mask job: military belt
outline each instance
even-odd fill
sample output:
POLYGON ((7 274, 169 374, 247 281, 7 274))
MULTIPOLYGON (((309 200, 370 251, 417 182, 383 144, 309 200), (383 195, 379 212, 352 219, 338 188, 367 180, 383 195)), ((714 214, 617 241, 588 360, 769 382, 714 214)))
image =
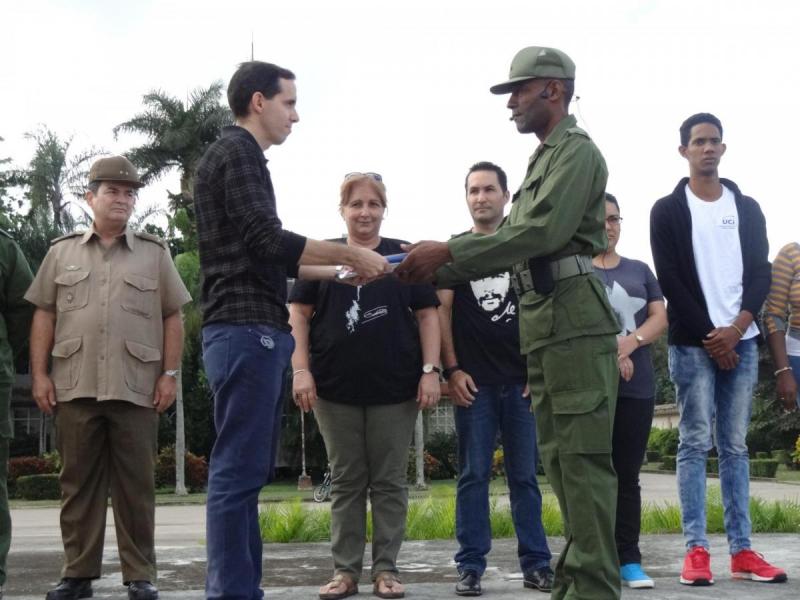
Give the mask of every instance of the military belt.
MULTIPOLYGON (((552 282, 594 272, 591 256, 575 254, 560 258, 549 262, 550 271, 552 275, 552 282)), ((535 280, 529 260, 522 264, 527 266, 521 269, 516 269, 510 274, 511 284, 518 297, 529 291, 535 291, 539 293, 550 293, 551 289, 545 290, 537 289, 535 280)))

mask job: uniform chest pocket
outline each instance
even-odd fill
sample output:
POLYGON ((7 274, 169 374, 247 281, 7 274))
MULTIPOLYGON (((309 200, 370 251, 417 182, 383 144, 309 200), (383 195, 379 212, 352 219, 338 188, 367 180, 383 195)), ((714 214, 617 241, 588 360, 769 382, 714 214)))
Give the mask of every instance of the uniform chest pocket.
POLYGON ((536 194, 540 185, 542 177, 541 173, 537 172, 531 174, 525 179, 517 192, 513 195, 512 202, 515 206, 519 199, 524 199, 528 202, 532 201, 536 194))
POLYGON ((57 276, 54 281, 57 286, 57 308, 58 312, 65 312, 84 308, 88 303, 89 299, 90 271, 67 271, 57 276))
POLYGON ((124 310, 142 317, 150 318, 153 313, 158 285, 158 280, 146 276, 129 273, 123 276, 124 283, 125 281, 121 305, 124 310))

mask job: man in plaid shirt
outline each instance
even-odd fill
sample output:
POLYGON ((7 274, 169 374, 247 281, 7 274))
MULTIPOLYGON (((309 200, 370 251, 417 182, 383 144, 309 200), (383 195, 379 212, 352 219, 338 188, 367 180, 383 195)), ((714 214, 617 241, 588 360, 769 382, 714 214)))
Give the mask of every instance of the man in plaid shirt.
POLYGON ((222 137, 210 147, 198 165, 195 182, 195 204, 202 275, 203 355, 207 377, 215 397, 214 416, 217 438, 211 454, 207 507, 207 572, 206 595, 209 600, 252 600, 261 598, 261 546, 257 506, 258 492, 271 479, 280 433, 283 379, 294 347, 286 306, 286 277, 296 276, 300 265, 349 265, 366 281, 388 271, 386 259, 371 250, 309 239, 284 229, 276 211, 275 196, 263 151, 286 140, 297 120, 295 77, 291 71, 264 62, 252 61, 241 64, 228 86, 228 101, 237 122, 223 129, 222 137))

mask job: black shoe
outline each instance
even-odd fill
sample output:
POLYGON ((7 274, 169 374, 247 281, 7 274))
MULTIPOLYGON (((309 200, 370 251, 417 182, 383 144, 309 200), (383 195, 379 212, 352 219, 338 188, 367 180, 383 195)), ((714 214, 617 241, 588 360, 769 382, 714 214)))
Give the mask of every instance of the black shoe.
POLYGON ((461 573, 458 581, 456 585, 455 594, 461 596, 480 596, 482 593, 480 582, 480 577, 474 570, 466 570, 461 573))
POLYGON ((46 600, 77 600, 85 598, 92 598, 93 592, 90 578, 62 578, 59 584, 53 589, 47 592, 46 596, 46 600))
POLYGON ((129 600, 158 600, 159 596, 158 590, 150 581, 141 580, 130 581, 128 587, 128 596, 129 600))
POLYGON ((547 566, 536 569, 531 569, 523 572, 523 584, 525 588, 536 589, 543 592, 551 592, 553 587, 554 575, 553 570, 548 566, 547 566))

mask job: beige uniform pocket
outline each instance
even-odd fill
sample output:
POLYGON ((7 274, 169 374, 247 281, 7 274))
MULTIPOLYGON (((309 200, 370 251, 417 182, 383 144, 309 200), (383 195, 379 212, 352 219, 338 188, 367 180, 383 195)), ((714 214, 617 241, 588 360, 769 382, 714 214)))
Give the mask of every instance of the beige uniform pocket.
POLYGON ((88 305, 89 297, 89 287, 90 281, 89 279, 90 271, 67 271, 55 277, 54 282, 57 286, 57 298, 56 302, 58 312, 65 312, 83 308, 88 305))
POLYGON ((161 372, 161 349, 130 341, 125 341, 126 353, 124 360, 125 381, 128 388, 137 393, 149 396, 153 395, 156 382, 161 372))
POLYGON ((78 337, 62 340, 54 344, 51 354, 53 358, 52 373, 52 379, 56 389, 70 389, 75 387, 78 381, 82 364, 83 352, 80 352, 82 345, 82 337, 78 337))
POLYGON ((121 307, 125 310, 142 317, 150 318, 153 314, 154 306, 158 284, 158 280, 146 276, 130 273, 123 276, 125 283, 121 307))

